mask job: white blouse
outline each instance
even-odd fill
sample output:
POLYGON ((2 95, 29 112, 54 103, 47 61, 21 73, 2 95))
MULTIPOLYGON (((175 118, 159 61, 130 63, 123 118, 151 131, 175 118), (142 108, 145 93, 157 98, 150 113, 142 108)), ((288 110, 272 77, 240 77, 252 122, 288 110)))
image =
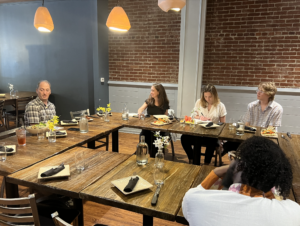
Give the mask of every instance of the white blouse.
POLYGON ((199 98, 195 104, 192 115, 197 116, 202 116, 203 113, 203 116, 211 119, 213 121, 211 122, 218 123, 220 118, 220 117, 224 117, 227 113, 225 106, 221 101, 216 107, 215 105, 211 106, 211 108, 208 112, 208 107, 203 108, 200 103, 201 103, 199 98))

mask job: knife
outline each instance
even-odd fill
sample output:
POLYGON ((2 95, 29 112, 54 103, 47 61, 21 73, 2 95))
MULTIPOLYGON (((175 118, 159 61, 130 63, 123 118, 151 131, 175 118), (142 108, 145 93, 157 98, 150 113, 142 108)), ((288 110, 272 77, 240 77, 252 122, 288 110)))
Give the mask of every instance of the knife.
POLYGON ((161 185, 158 185, 158 186, 153 196, 151 203, 152 206, 155 206, 157 204, 159 193, 160 193, 161 185))
POLYGON ((287 132, 287 136, 291 139, 292 139, 292 137, 290 133, 291 132, 287 132))

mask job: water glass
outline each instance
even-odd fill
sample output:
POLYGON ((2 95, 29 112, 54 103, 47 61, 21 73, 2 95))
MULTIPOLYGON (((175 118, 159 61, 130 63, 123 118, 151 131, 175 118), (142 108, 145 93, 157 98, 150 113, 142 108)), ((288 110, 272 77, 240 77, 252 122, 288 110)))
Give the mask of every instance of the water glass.
POLYGON ((229 124, 229 130, 234 130, 235 126, 236 128, 235 121, 233 118, 230 118, 228 122, 229 124))
POLYGON ((22 128, 21 128, 16 131, 16 132, 18 144, 20 146, 25 146, 26 144, 26 130, 22 128))
POLYGON ((18 95, 18 90, 14 90, 14 94, 15 98, 16 98, 20 97, 18 95))
POLYGON ((164 184, 164 171, 163 167, 155 167, 154 176, 154 181, 156 185, 160 185, 164 184))
POLYGON ((76 169, 78 173, 81 173, 85 168, 85 162, 84 155, 84 151, 80 151, 76 153, 75 154, 75 159, 76 169))
POLYGON ((6 156, 7 156, 5 144, 4 142, 0 142, 0 161, 4 162, 5 160, 6 162, 6 156))
POLYGON ((37 133, 37 139, 40 140, 44 139, 45 135, 44 136, 44 132, 40 132, 42 133, 37 133))
POLYGON ((144 120, 145 118, 145 116, 146 112, 144 111, 139 115, 141 120, 144 120))
POLYGON ((236 135, 242 135, 240 136, 244 135, 245 126, 244 122, 238 122, 239 127, 236 129, 236 135))
POLYGON ((104 120, 105 122, 109 122, 110 121, 109 118, 109 112, 104 112, 104 120))
POLYGON ((51 131, 51 129, 48 133, 48 140, 51 144, 52 143, 56 142, 56 131, 51 131))
POLYGON ((123 109, 122 112, 122 120, 123 120, 127 121, 128 119, 129 114, 129 110, 125 109, 123 109))

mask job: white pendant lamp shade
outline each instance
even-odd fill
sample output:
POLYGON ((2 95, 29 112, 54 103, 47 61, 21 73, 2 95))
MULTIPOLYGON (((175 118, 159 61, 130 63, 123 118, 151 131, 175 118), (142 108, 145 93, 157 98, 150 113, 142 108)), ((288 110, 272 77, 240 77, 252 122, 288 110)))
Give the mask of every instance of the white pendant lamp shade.
POLYGON ((130 22, 126 13, 122 7, 117 6, 113 8, 108 17, 106 24, 106 26, 113 30, 124 31, 128 31, 131 27, 130 22))
POLYGON ((163 11, 167 12, 171 9, 175 10, 176 11, 180 11, 186 4, 186 0, 158 0, 158 5, 163 11))
POLYGON ((34 20, 34 24, 35 28, 42 32, 52 32, 54 28, 54 26, 52 18, 47 8, 43 6, 42 6, 38 8, 35 14, 34 20))

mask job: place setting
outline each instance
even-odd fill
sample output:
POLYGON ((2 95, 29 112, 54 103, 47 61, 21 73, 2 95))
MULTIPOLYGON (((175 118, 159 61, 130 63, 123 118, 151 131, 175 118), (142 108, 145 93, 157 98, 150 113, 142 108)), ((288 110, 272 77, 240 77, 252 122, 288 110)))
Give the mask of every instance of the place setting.
POLYGON ((69 177, 70 175, 70 166, 68 165, 64 165, 64 163, 63 163, 58 166, 52 166, 42 167, 39 169, 38 178, 40 180, 52 179, 69 177))
POLYGON ((0 161, 4 162, 5 160, 6 162, 7 155, 14 155, 12 154, 16 153, 16 145, 6 145, 6 143, 2 142, 0 142, 0 161))

